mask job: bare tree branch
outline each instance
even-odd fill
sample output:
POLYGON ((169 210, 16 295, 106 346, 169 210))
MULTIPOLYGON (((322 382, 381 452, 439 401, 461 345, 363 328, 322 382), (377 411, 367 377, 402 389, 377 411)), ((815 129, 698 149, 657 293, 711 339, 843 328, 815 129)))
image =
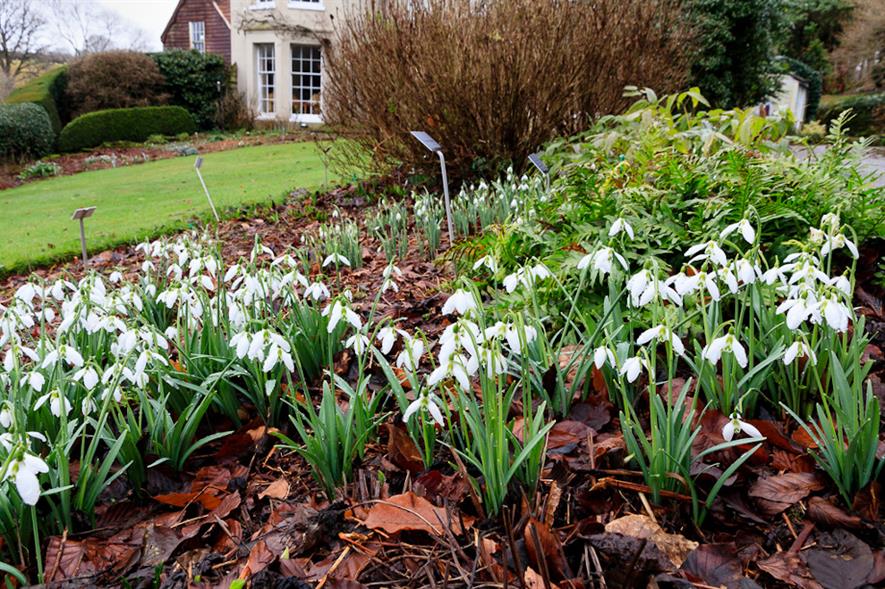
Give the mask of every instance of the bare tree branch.
POLYGON ((38 38, 46 23, 45 19, 39 11, 37 0, 1 0, 0 5, 0 72, 9 80, 14 80, 20 76, 30 72, 36 64, 37 59, 43 48, 39 43, 38 38))

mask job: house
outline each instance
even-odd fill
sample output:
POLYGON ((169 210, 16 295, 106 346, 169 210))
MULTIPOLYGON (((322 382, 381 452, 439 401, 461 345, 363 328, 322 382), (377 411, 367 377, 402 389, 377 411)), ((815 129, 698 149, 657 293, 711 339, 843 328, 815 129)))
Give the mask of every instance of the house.
POLYGON ((226 64, 231 64, 231 42, 232 38, 231 15, 231 0, 180 0, 161 36, 164 49, 196 50, 202 53, 212 53, 222 56, 226 64))
POLYGON ((795 122, 795 130, 799 130, 805 117, 805 113, 808 101, 809 84, 806 80, 792 73, 781 75, 779 89, 773 98, 766 103, 768 114, 784 114, 788 111, 792 112, 795 122))
POLYGON ((238 69, 238 87, 250 100, 260 119, 301 123, 322 123, 322 89, 325 77, 323 54, 334 36, 333 18, 346 16, 345 9, 358 3, 354 0, 231 0, 233 32, 232 37, 232 55, 238 69))

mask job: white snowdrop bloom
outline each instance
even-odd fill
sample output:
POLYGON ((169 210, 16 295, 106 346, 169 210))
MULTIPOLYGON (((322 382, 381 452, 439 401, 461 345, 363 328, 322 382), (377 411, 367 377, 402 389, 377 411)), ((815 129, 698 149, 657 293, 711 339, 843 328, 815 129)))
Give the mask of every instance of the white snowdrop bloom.
POLYGON ((407 408, 403 415, 403 421, 407 423, 412 416, 419 411, 429 413, 434 421, 442 427, 445 423, 440 407, 441 401, 434 393, 425 392, 417 397, 407 408))
POLYGON ((472 292, 459 289, 447 299, 442 309, 442 315, 448 315, 455 313, 465 316, 468 312, 477 308, 478 304, 472 292))
POLYGON ((352 348, 357 355, 361 355, 366 350, 370 344, 369 338, 360 333, 355 333, 345 341, 345 346, 352 348))
POLYGON ((705 271, 701 271, 689 276, 681 273, 674 276, 674 285, 676 292, 683 296, 689 294, 693 293, 702 287, 710 296, 715 301, 719 301, 721 297, 720 291, 713 276, 705 271))
POLYGON ((838 332, 843 332, 847 330, 850 316, 850 309, 840 301, 834 297, 823 299, 819 304, 819 308, 827 324, 833 329, 838 332))
POLYGON ((84 361, 79 352, 74 348, 63 343, 59 348, 50 351, 44 358, 40 368, 46 368, 55 365, 61 357, 69 366, 78 368, 82 367, 84 361))
POLYGON ((316 301, 326 299, 330 297, 330 293, 327 287, 321 282, 313 282, 304 290, 304 295, 316 301))
POLYGON ((43 374, 35 370, 28 373, 26 379, 29 386, 36 391, 41 392, 45 382, 45 378, 43 374))
POLYGON ((669 341, 673 349, 677 354, 682 355, 685 353, 685 348, 680 338, 667 327, 661 324, 645 330, 636 340, 637 345, 644 345, 654 339, 661 341, 669 341))
POLYGON ((403 342, 403 348, 396 360, 396 366, 413 372, 417 371, 421 358, 424 352, 424 342, 420 338, 404 337, 403 342))
POLYGON ((477 270, 482 267, 486 267, 491 273, 496 273, 498 269, 498 264, 494 257, 490 255, 485 255, 476 261, 473 266, 473 270, 477 270))
POLYGON ((806 320, 811 319, 812 323, 820 323, 820 311, 819 306, 813 294, 809 293, 806 297, 785 300, 777 307, 776 312, 781 314, 786 312, 786 325, 791 330, 795 330, 806 320))
POLYGON ((514 292, 519 283, 524 270, 522 268, 516 272, 508 275, 502 281, 506 291, 510 293, 514 292))
POLYGON ((81 381, 86 389, 91 391, 99 382, 99 376, 95 369, 91 366, 87 366, 78 370, 73 376, 74 381, 81 381))
POLYGON ((632 226, 625 219, 621 218, 617 218, 612 225, 608 233, 608 237, 613 237, 617 235, 623 231, 629 236, 631 240, 634 239, 634 232, 632 226))
POLYGON ((626 260, 619 254, 609 247, 603 247, 596 251, 583 257, 578 263, 577 268, 582 271, 592 264, 593 269, 604 275, 610 273, 612 269, 612 262, 615 258, 626 271, 628 267, 626 260))
POLYGON ((387 355, 391 350, 396 341, 396 330, 391 327, 385 327, 380 329, 376 335, 376 339, 381 343, 381 353, 387 355))
POLYGON ((729 417, 729 422, 724 425, 722 429, 722 436, 725 441, 732 441, 735 435, 743 433, 752 438, 762 438, 764 437, 756 427, 749 423, 742 420, 740 413, 734 412, 729 417))
POLYGON ((329 320, 326 331, 330 334, 334 332, 339 322, 343 319, 357 330, 361 329, 362 325, 362 321, 358 314, 346 306, 342 304, 340 299, 336 299, 334 303, 325 307, 322 312, 322 316, 328 316, 329 320))
POLYGON ((756 231, 748 219, 745 218, 740 221, 727 226, 720 234, 720 238, 724 240, 728 236, 736 231, 738 231, 746 242, 752 245, 755 241, 756 231))
POLYGON ((399 293, 399 288, 397 283, 393 279, 389 278, 385 278, 382 282, 381 288, 381 292, 384 293, 391 289, 395 293, 399 293))
POLYGON ((760 268, 747 260, 742 258, 735 261, 735 269, 737 276, 741 283, 745 284, 745 285, 754 283, 761 274, 760 268))
POLYGON ((201 275, 200 282, 203 288, 208 291, 215 291, 215 284, 212 278, 208 275, 201 275))
POLYGON ((521 328, 515 325, 512 325, 507 327, 504 333, 504 337, 513 353, 518 354, 522 354, 522 346, 524 342, 527 345, 531 344, 537 337, 537 330, 533 326, 525 325, 521 328))
POLYGON ((839 276, 834 277, 829 280, 828 284, 835 287, 835 288, 848 297, 851 297, 852 293, 851 284, 847 276, 843 274, 839 276))
POLYGON ((638 356, 634 356, 625 360, 619 372, 622 377, 626 376, 628 382, 632 383, 637 379, 641 372, 644 364, 642 358, 638 356))
POLYGON ((785 365, 789 365, 798 357, 807 357, 809 362, 813 365, 818 361, 814 352, 805 342, 796 340, 785 350, 783 357, 783 362, 785 365))
POLYGON ((164 332, 164 336, 170 340, 176 340, 178 337, 178 329, 174 326, 168 326, 164 332))
POLYGON ((37 475, 49 472, 49 467, 42 459, 25 451, 20 459, 15 459, 9 463, 3 481, 13 479, 17 490, 23 502, 31 506, 36 505, 40 496, 41 490, 37 475))
POLYGON ((85 397, 81 403, 81 412, 85 415, 90 415, 97 410, 97 406, 92 396, 85 397))
POLYGON ((63 411, 65 415, 70 414, 72 407, 68 399, 58 390, 56 389, 46 394, 45 394, 37 399, 34 406, 35 411, 48 402, 51 414, 56 417, 60 417, 63 411))
POLYGON ((37 292, 33 284, 29 283, 25 283, 16 290, 14 294, 14 298, 24 303, 29 307, 31 307, 37 292))
POLYGON ((721 248, 716 241, 711 240, 703 244, 698 244, 691 247, 685 252, 685 256, 690 258, 688 263, 703 260, 709 260, 721 266, 726 266, 728 262, 725 252, 721 248))
POLYGON ((337 266, 341 265, 349 267, 352 266, 348 258, 338 253, 332 253, 325 258, 322 265, 324 267, 334 264, 337 266))
POLYGON ((716 274, 725 284, 731 294, 735 294, 738 292, 739 286, 736 278, 730 267, 724 267, 717 270, 716 274))
POLYGON ((470 376, 467 370, 468 360, 462 354, 454 354, 449 356, 445 362, 441 362, 439 366, 430 373, 427 382, 428 386, 434 387, 447 378, 451 377, 456 381, 463 391, 470 391, 470 376))
POLYGON ((627 281, 626 286, 632 300, 636 301, 633 306, 637 306, 640 296, 646 289, 650 282, 652 277, 650 271, 646 269, 644 269, 631 276, 627 281))
POLYGON ((843 247, 847 247, 852 257, 856 259, 860 256, 856 245, 843 234, 840 233, 834 236, 828 235, 824 236, 824 242, 821 248, 821 256, 825 256, 833 250, 843 247))
POLYGON ((388 279, 402 279, 403 275, 402 271, 398 267, 392 263, 389 263, 385 268, 382 273, 383 278, 388 279))
POLYGON ((109 276, 108 281, 113 284, 117 284, 121 282, 123 277, 121 272, 117 271, 113 271, 109 276))
POLYGON ((60 280, 56 280, 53 284, 50 290, 52 297, 58 301, 62 301, 65 297, 64 290, 65 286, 64 282, 60 280))
POLYGON ((597 369, 601 369, 607 361, 612 368, 616 368, 616 361, 613 353, 607 346, 599 346, 593 351, 594 364, 597 369))
POLYGON ((484 369, 486 377, 491 379, 505 372, 507 367, 507 361, 497 346, 478 346, 475 354, 469 358, 466 368, 469 374, 476 374, 480 369, 484 369))
POLYGON ((784 285, 788 284, 788 277, 785 270, 779 266, 775 266, 762 273, 761 278, 766 285, 773 285, 775 282, 779 282, 784 285))
MULTIPOLYGON (((271 344, 262 367, 263 372, 267 373, 274 369, 278 363, 282 363, 289 372, 294 372, 295 368, 292 357, 288 350, 281 346, 276 341, 271 344)), ((288 342, 285 346, 288 347, 288 342)))
POLYGON ((4 401, 0 407, 0 427, 3 427, 5 429, 9 429, 13 423, 14 417, 13 409, 11 405, 8 401, 4 401))
POLYGON ((481 339, 479 328, 476 324, 470 321, 462 319, 456 323, 448 325, 439 339, 440 348, 439 357, 440 364, 445 364, 453 354, 462 350, 466 350, 469 354, 473 355, 475 351, 475 343, 481 339))
POLYGON ((732 333, 727 334, 715 339, 702 349, 702 356, 714 365, 718 363, 721 358, 723 352, 728 352, 732 354, 741 368, 745 368, 748 363, 746 352, 742 345, 732 333))
POLYGON ((223 277, 223 282, 228 283, 236 277, 239 271, 240 267, 238 264, 234 264, 228 268, 223 277))

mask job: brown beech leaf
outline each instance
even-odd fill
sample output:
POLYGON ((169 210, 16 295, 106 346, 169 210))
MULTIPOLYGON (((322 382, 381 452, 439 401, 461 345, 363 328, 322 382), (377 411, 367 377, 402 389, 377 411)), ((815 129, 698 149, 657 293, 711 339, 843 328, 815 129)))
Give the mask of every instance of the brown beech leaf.
POLYGON ((789 585, 802 589, 825 589, 822 585, 815 579, 804 562, 797 553, 786 551, 776 553, 767 559, 756 563, 758 568, 778 580, 789 585))
POLYGON ((698 543, 687 539, 682 535, 666 533, 654 520, 647 516, 638 514, 632 514, 617 519, 606 524, 605 529, 607 533, 616 533, 641 539, 647 539, 655 543, 662 552, 666 554, 673 564, 677 567, 681 566, 689 553, 698 547, 698 543))
POLYGON ((469 493, 469 484, 460 473, 456 473, 449 475, 444 475, 438 470, 431 470, 424 473, 415 479, 415 490, 422 490, 427 491, 420 494, 426 496, 440 503, 445 499, 454 504, 459 504, 469 493))
POLYGON ((465 515, 459 518, 453 511, 450 523, 445 509, 433 505, 427 499, 418 496, 411 492, 407 492, 376 503, 372 506, 363 524, 371 529, 382 530, 387 533, 394 534, 403 531, 422 531, 438 535, 443 535, 443 527, 451 525, 452 533, 459 534, 463 532, 460 521, 463 519, 466 526, 472 526, 473 518, 465 515))
POLYGON ((832 532, 818 535, 816 545, 803 553, 808 568, 815 579, 826 588, 855 589, 867 585, 870 581, 871 575, 879 575, 876 571, 876 558, 868 545, 849 532, 837 528, 832 532))
POLYGON ((388 435, 388 456, 391 462, 402 469, 413 472, 420 472, 424 470, 424 464, 420 453, 417 447, 409 435, 395 424, 387 423, 388 435))
POLYGON ((289 484, 285 479, 281 478, 273 482, 258 495, 259 499, 268 498, 283 500, 288 496, 290 488, 289 484))
POLYGON ((240 574, 240 579, 246 579, 262 571, 274 561, 276 557, 268 548, 264 540, 260 540, 252 547, 246 564, 240 574))
POLYGON ((759 506, 767 515, 775 515, 783 511, 813 492, 824 488, 824 483, 813 473, 786 473, 765 478, 760 478, 749 487, 748 494, 756 499, 759 506))
POLYGON ((587 440, 588 435, 595 434, 594 430, 590 427, 582 422, 570 420, 564 420, 556 423, 549 433, 547 447, 548 453, 567 454, 573 450, 581 443, 587 440))
POLYGON ((701 545, 688 554, 681 568, 684 573, 691 579, 713 587, 734 587, 740 584, 744 578, 742 565, 737 556, 737 549, 735 543, 725 543, 723 544, 707 544, 701 545))
POLYGON ((863 520, 858 516, 849 514, 829 501, 821 497, 812 497, 808 500, 807 513, 808 517, 817 523, 832 527, 859 528, 863 527, 863 520))
POLYGON ((531 517, 524 530, 524 539, 526 550, 531 561, 539 570, 547 569, 553 580, 571 579, 573 575, 566 559, 561 541, 557 534, 550 529, 548 525, 531 517))

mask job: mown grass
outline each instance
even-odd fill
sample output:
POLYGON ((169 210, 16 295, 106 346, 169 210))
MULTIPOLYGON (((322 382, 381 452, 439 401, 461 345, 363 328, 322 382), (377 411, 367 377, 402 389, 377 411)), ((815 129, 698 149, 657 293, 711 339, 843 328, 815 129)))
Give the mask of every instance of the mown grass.
MULTIPOLYGON (((71 213, 79 207, 97 206, 96 214, 85 222, 89 251, 96 252, 123 244, 135 242, 167 232, 186 228, 197 220, 211 218, 211 211, 193 167, 195 157, 181 157, 120 168, 95 171, 40 181, 0 192, 0 215, 3 237, 0 241, 0 274, 26 271, 34 267, 78 255, 80 251, 78 223, 71 220, 71 213)), ((297 188, 319 189, 324 183, 324 169, 321 153, 314 143, 305 142, 250 147, 205 155, 202 171, 217 208, 228 210, 244 206, 282 201, 289 192, 297 188)))

